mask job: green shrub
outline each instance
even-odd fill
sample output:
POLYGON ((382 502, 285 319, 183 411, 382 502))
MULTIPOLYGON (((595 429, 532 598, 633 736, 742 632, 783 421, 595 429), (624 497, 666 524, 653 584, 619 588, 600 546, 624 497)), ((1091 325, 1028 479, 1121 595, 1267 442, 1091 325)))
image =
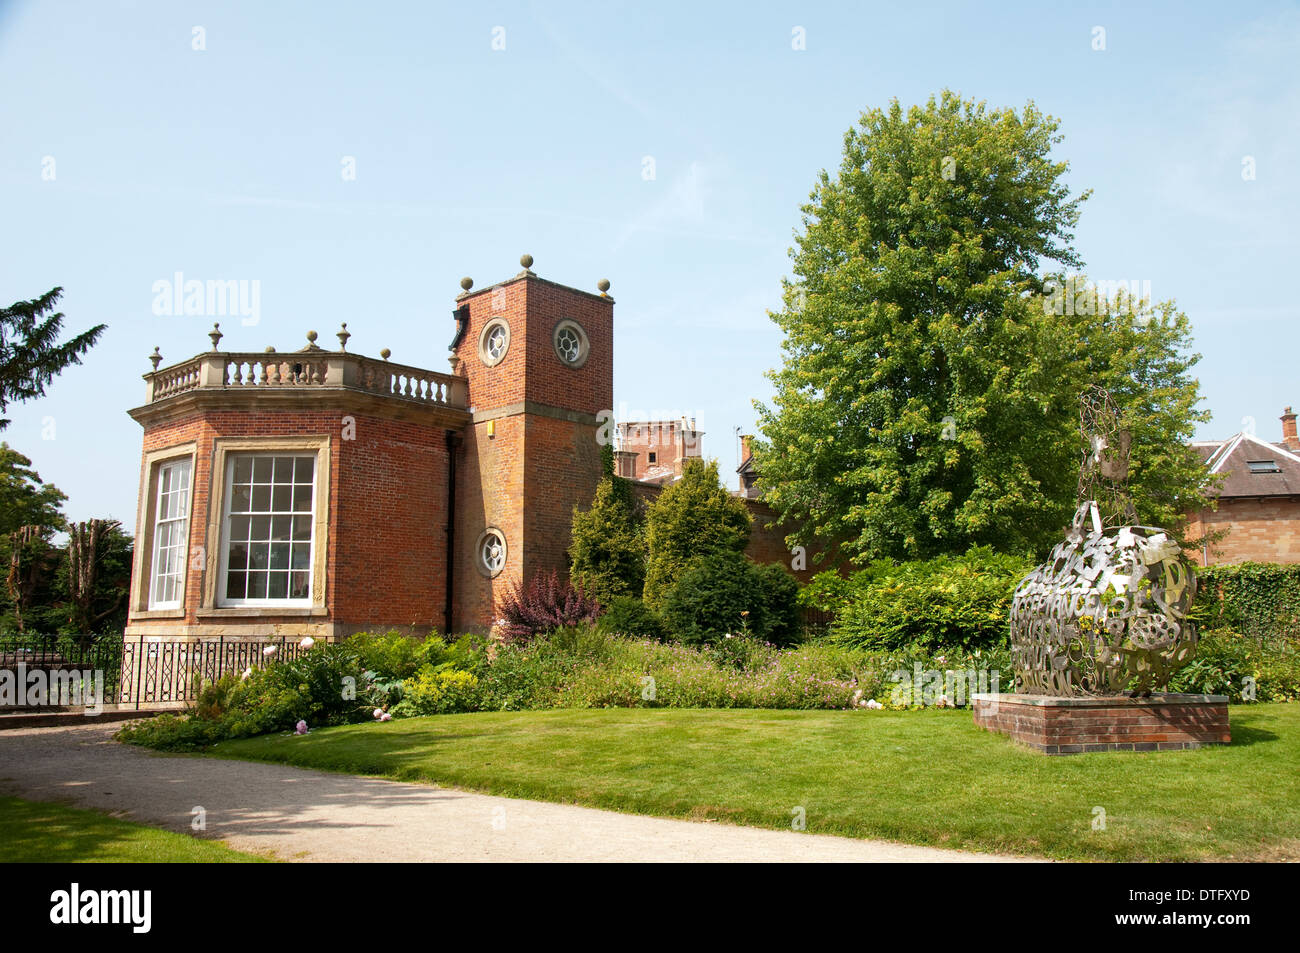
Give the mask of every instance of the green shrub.
POLYGON ((426 665, 411 679, 407 681, 402 699, 393 709, 393 714, 408 715, 427 715, 469 711, 477 709, 478 700, 477 691, 478 679, 469 672, 453 669, 437 670, 433 665, 426 665))
POLYGON ((600 630, 609 634, 662 639, 665 633, 663 625, 659 618, 640 598, 630 597, 620 597, 611 601, 604 609, 596 623, 600 630))
POLYGON ((1228 629, 1202 632, 1193 659, 1173 675, 1168 691, 1226 695, 1234 704, 1246 701, 1300 701, 1300 651, 1291 643, 1261 644, 1260 640, 1228 629), (1254 697, 1250 698, 1246 687, 1251 685, 1254 697))
POLYGON ((633 495, 629 480, 610 475, 599 483, 591 507, 581 512, 575 507, 571 525, 570 578, 588 595, 603 605, 621 597, 640 597, 645 577, 646 547, 644 532, 644 513, 633 495))
POLYGON ((224 710, 218 714, 215 706, 208 706, 213 717, 199 717, 195 714, 179 717, 161 717, 125 727, 117 734, 120 740, 166 750, 190 750, 214 744, 222 740, 293 729, 300 719, 313 728, 364 720, 372 717, 374 704, 368 692, 371 685, 358 655, 343 644, 319 644, 294 660, 270 663, 229 688, 224 710))
POLYGON ((715 640, 726 634, 739 632, 746 627, 753 631, 761 631, 762 597, 757 588, 755 568, 741 553, 719 552, 699 557, 691 562, 664 596, 661 612, 664 625, 675 640, 688 644, 698 644, 715 640))
POLYGON ((1026 558, 994 553, 989 547, 975 547, 963 556, 942 556, 932 560, 875 564, 850 578, 850 597, 841 603, 828 637, 842 644, 881 649, 919 648, 930 651, 967 650, 1005 645, 1008 637, 1008 615, 1016 584, 1032 567, 1026 558))
POLYGON ((436 653, 445 648, 445 643, 435 635, 422 639, 410 637, 394 630, 383 634, 362 632, 350 636, 343 644, 360 658, 363 668, 384 677, 402 679, 412 676, 421 666, 431 661, 429 657, 430 652, 436 653))
POLYGON ((776 646, 789 646, 798 642, 801 631, 801 608, 798 598, 800 587, 798 581, 781 564, 756 564, 752 570, 760 601, 758 631, 762 638, 776 646))
POLYGON ((1230 629, 1258 639, 1300 639, 1300 564, 1244 563, 1198 568, 1198 593, 1191 617, 1205 630, 1230 629))

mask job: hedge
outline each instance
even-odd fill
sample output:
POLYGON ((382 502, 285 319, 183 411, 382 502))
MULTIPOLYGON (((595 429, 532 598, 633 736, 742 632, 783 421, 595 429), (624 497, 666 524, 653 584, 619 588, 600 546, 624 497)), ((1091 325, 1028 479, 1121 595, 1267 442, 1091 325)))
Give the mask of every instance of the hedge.
POLYGON ((1248 563, 1198 568, 1198 595, 1192 611, 1192 619, 1204 630, 1228 629, 1262 641, 1295 640, 1300 633, 1300 564, 1248 563))

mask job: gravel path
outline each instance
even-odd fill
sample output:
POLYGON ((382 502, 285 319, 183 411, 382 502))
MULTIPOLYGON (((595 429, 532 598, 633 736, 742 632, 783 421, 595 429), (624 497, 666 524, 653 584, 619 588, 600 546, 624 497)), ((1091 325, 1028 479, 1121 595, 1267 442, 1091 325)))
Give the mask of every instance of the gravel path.
POLYGON ((843 861, 977 862, 1019 859, 874 841, 630 815, 581 807, 490 796, 439 787, 320 772, 285 766, 187 756, 161 755, 111 741, 116 725, 73 726, 0 731, 0 792, 36 800, 57 801, 121 814, 134 820, 177 831, 190 832, 194 807, 206 810, 207 835, 221 839, 233 848, 275 856, 281 860, 406 862, 413 861, 843 861))

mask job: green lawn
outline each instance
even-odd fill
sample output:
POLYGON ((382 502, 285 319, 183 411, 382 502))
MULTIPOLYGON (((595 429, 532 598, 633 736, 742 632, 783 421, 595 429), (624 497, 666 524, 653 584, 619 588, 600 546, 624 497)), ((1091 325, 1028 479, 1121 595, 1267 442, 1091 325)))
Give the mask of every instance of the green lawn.
POLYGON ((0 863, 27 862, 96 862, 119 863, 146 862, 259 862, 263 858, 229 849, 221 844, 134 823, 100 813, 56 804, 32 802, 0 795, 0 863))
POLYGON ((1035 854, 1059 858, 1123 860, 1300 859, 1300 705, 1235 706, 1231 713, 1233 745, 1192 751, 1043 756, 973 726, 969 711, 813 711, 633 709, 540 711, 437 716, 319 730, 303 737, 279 735, 221 743, 212 754, 447 785, 504 795, 659 815, 789 829, 795 808, 805 809, 807 831, 957 848, 1035 854), (1105 810, 1105 830, 1093 830, 1095 806, 1105 810))

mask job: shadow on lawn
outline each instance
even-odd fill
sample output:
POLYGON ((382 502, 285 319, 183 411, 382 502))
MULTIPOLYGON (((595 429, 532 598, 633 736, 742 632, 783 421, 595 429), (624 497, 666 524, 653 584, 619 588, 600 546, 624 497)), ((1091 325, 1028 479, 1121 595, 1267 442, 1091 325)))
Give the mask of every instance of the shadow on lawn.
POLYGON ((1233 724, 1231 728, 1231 738, 1230 747, 1242 747, 1264 742, 1273 742, 1279 740, 1279 736, 1272 731, 1247 725, 1233 724))

